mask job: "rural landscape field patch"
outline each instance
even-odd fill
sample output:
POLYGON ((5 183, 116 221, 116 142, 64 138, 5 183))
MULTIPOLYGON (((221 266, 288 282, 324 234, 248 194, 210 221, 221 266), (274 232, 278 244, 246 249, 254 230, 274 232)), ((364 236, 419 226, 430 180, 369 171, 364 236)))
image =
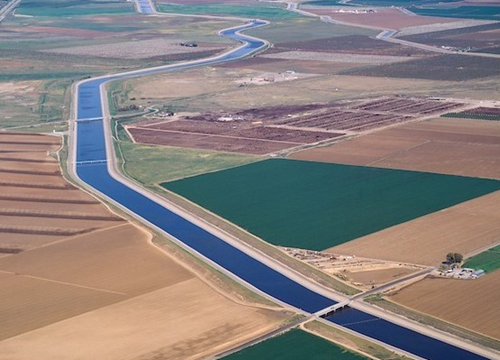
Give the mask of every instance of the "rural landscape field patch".
POLYGON ((272 159, 214 173, 162 184, 166 189, 171 190, 234 223, 265 240, 277 245, 320 250, 344 243, 354 239, 500 189, 498 181, 417 172, 277 159, 272 159))
POLYGON ((345 349, 326 340, 301 330, 294 329, 285 333, 231 355, 224 358, 226 360, 251 360, 255 359, 270 360, 301 360, 306 358, 312 360, 328 360, 332 359, 339 360, 361 360, 366 359, 366 357, 356 354, 345 349))

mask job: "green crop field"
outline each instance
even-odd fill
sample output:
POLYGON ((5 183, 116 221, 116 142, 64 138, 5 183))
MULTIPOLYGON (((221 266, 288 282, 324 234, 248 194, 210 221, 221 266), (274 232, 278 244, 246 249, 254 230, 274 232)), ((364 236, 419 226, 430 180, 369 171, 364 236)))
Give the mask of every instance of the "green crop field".
POLYGON ((167 189, 173 191, 232 222, 267 241, 277 245, 320 250, 344 243, 357 238, 491 192, 500 189, 500 181, 408 171, 280 159, 272 159, 231 169, 161 184, 167 189))
POLYGON ((434 8, 430 7, 420 8, 411 8, 411 11, 419 15, 424 16, 444 17, 459 18, 475 19, 480 20, 500 20, 500 6, 460 6, 458 7, 438 7, 434 8))
POLYGON ((464 267, 476 269, 483 269, 486 273, 492 272, 500 268, 500 245, 497 246, 479 254, 469 259, 465 262, 464 267))
POLYGON ((260 5, 257 3, 251 5, 237 4, 229 4, 208 3, 204 4, 181 5, 169 4, 158 4, 159 11, 167 13, 175 13, 195 15, 210 15, 233 16, 250 18, 273 19, 291 19, 300 17, 301 15, 286 10, 282 7, 278 7, 268 4, 260 5))
POLYGON ((36 0, 23 0, 20 4, 17 11, 19 14, 32 16, 48 16, 52 17, 63 16, 73 16, 96 15, 105 14, 109 15, 114 14, 121 14, 134 13, 133 3, 114 0, 46 0, 42 1, 36 0))
POLYGON ((295 329, 289 331, 282 335, 270 339, 226 357, 223 359, 230 360, 301 360, 305 359, 312 360, 362 360, 367 358, 345 349, 335 344, 304 331, 295 329))
POLYGON ((487 120, 492 121, 500 121, 500 116, 491 115, 474 113, 475 112, 469 112, 455 113, 451 112, 453 113, 449 113, 441 115, 441 117, 459 118, 466 119, 467 119, 487 120))

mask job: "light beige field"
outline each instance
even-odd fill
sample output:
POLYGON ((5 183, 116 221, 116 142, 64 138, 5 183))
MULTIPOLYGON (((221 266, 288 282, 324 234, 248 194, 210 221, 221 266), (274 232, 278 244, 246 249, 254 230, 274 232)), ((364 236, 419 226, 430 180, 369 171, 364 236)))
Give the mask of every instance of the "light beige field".
POLYGON ((471 281, 448 279, 425 279, 401 290, 388 299, 418 311, 458 325, 500 340, 500 327, 498 323, 500 316, 500 308, 498 304, 500 297, 500 270, 471 281))
POLYGON ((404 267, 395 267, 395 268, 361 271, 347 271, 342 273, 353 282, 360 283, 366 285, 380 285, 415 272, 415 269, 404 267))
POLYGON ((344 254, 353 254, 357 256, 435 266, 444 261, 448 252, 458 252, 464 255, 497 242, 500 231, 500 191, 477 198, 435 213, 406 222, 329 249, 328 252, 344 254))
POLYGON ((492 178, 500 178, 500 123, 493 121, 489 121, 462 119, 439 118, 428 121, 410 123, 359 137, 329 146, 304 151, 291 155, 297 159, 330 162, 388 168, 412 170, 458 175, 492 178))
POLYGON ((40 360, 62 358, 70 360, 95 358, 104 359, 164 359, 175 360, 180 359, 205 358, 235 342, 241 342, 272 328, 279 319, 269 311, 246 308, 232 302, 214 291, 198 279, 192 279, 103 308, 0 342, 0 354, 4 354, 10 360, 36 358, 40 360))
POLYGON ((0 359, 154 359, 158 358, 179 359, 202 358, 209 352, 219 351, 276 327, 288 316, 284 313, 244 305, 225 296, 200 279, 191 271, 150 243, 151 235, 113 214, 90 195, 69 185, 60 175, 46 173, 58 171, 57 162, 46 153, 59 147, 57 138, 35 135, 31 136, 2 133, 0 138, 0 287, 4 290, 0 299, 0 359), (38 142, 42 149, 34 153, 29 141, 38 142), (14 150, 7 147, 16 142, 14 150))

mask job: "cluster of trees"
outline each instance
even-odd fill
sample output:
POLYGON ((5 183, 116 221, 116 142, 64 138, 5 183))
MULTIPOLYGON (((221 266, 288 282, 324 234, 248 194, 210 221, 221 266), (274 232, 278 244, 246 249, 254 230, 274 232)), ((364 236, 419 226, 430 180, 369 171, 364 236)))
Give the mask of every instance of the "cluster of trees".
POLYGON ((451 253, 451 252, 447 254, 446 259, 448 264, 453 264, 457 263, 459 264, 461 263, 463 259, 463 255, 459 253, 451 253))

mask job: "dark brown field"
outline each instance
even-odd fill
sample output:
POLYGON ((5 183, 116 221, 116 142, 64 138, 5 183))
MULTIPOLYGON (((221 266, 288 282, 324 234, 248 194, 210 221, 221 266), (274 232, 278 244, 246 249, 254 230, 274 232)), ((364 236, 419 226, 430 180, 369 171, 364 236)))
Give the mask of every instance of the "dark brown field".
POLYGON ((277 51, 305 51, 322 52, 343 53, 368 55, 401 56, 415 56, 419 57, 424 56, 433 56, 430 52, 393 43, 377 40, 367 36, 355 35, 350 36, 334 37, 330 38, 304 41, 300 41, 277 44, 272 50, 277 51))
POLYGON ((238 120, 230 121, 217 121, 221 114, 205 114, 197 117, 191 117, 185 120, 163 122, 147 125, 136 124, 128 126, 127 130, 135 142, 147 144, 194 148, 221 151, 255 154, 266 154, 302 145, 337 137, 344 134, 334 132, 311 131, 278 127, 264 126, 260 124, 255 124, 255 120, 243 119, 242 115, 238 115, 238 120))
POLYGON ((408 61, 399 63, 387 64, 364 69, 356 69, 343 71, 342 74, 347 75, 382 77, 405 78, 423 79, 449 81, 462 81, 480 78, 492 77, 500 75, 500 59, 450 54, 431 57, 408 61))
POLYGON ((482 25, 441 31, 431 32, 422 34, 403 36, 402 39, 434 46, 447 46, 461 48, 467 48, 471 51, 498 53, 500 52, 500 23, 494 23, 492 24, 482 25))

